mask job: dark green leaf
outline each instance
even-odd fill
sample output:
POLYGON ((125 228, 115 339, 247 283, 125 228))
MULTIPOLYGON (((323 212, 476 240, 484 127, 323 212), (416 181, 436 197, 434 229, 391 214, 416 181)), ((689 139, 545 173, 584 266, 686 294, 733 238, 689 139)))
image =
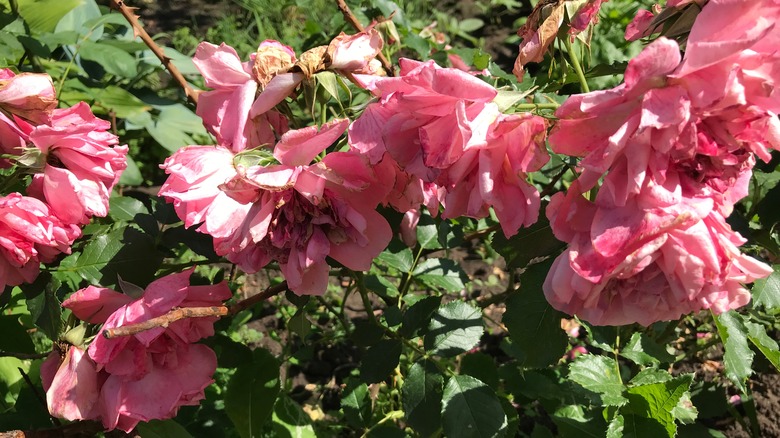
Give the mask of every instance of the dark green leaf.
POLYGON ((361 379, 367 383, 378 383, 382 381, 398 366, 402 348, 401 341, 393 339, 386 339, 379 342, 367 350, 363 357, 359 368, 361 379))
POLYGON ((135 216, 139 214, 149 214, 149 212, 142 202, 137 199, 130 197, 121 196, 110 198, 110 203, 109 216, 116 221, 132 221, 135 216))
POLYGON ((425 214, 420 217, 416 230, 417 241, 420 246, 425 249, 438 249, 443 248, 439 242, 439 227, 431 216, 425 214))
POLYGON ((593 438, 604 438, 607 425, 601 415, 595 416, 586 415, 581 405, 570 405, 557 409, 551 418, 558 428, 558 433, 560 437, 567 438, 580 438, 584 437, 593 438))
POLYGON ((432 315, 440 305, 441 301, 441 296, 429 296, 418 301, 406 309, 402 318, 402 325, 398 332, 400 335, 410 339, 416 337, 418 330, 425 328, 429 325, 432 315))
POLYGON ((768 335, 763 325, 749 321, 745 323, 745 325, 748 331, 748 338, 770 362, 776 369, 780 370, 780 351, 777 342, 768 335))
POLYGON ((317 438, 311 423, 310 417, 304 412, 298 404, 286 395, 282 394, 278 399, 274 406, 273 415, 273 425, 274 437, 283 438, 317 438))
POLYGON ((63 259, 58 270, 59 274, 75 273, 92 284, 99 284, 105 287, 110 287, 116 284, 117 273, 124 279, 138 285, 146 285, 154 278, 154 274, 162 261, 162 255, 155 249, 153 241, 150 236, 130 226, 117 228, 107 233, 100 234, 92 238, 86 245, 80 256, 76 253, 63 259))
POLYGON ((448 380, 443 393, 442 419, 444 435, 451 438, 474 438, 501 437, 505 436, 508 424, 506 416, 500 403, 494 392, 482 382, 470 376, 456 375, 448 380))
POLYGON ((493 389, 498 390, 499 381, 496 365, 492 357, 482 352, 475 352, 462 357, 460 365, 460 373, 474 377, 485 383, 493 389))
POLYGON ((770 276, 766 278, 757 279, 754 283, 752 288, 753 302, 756 307, 763 307, 768 309, 780 307, 780 265, 776 265, 772 267, 774 270, 770 276))
POLYGON ((341 405, 348 423, 356 428, 362 428, 369 425, 371 420, 372 408, 367 386, 364 382, 359 384, 353 380, 348 383, 341 400, 341 405))
POLYGON ((399 296, 399 292, 396 286, 389 280, 386 277, 378 275, 371 274, 365 276, 365 286, 370 290, 386 300, 394 300, 399 296))
POLYGON ((746 329, 741 320, 739 315, 734 311, 730 311, 713 317, 724 346, 724 354, 723 359, 726 376, 744 392, 746 390, 745 385, 745 380, 753 373, 752 366, 754 354, 748 344, 746 329))
POLYGON ((428 437, 434 434, 441 425, 441 418, 443 385, 444 379, 441 373, 431 360, 426 360, 412 365, 402 387, 402 400, 407 423, 411 426, 423 437, 428 437))
POLYGON ((265 424, 270 418, 280 388, 279 383, 279 361, 265 349, 257 348, 252 352, 252 361, 240 364, 235 373, 230 379, 225 394, 225 410, 241 436, 245 438, 259 436, 265 424))
POLYGON ((672 411, 679 403, 683 396, 689 388, 692 381, 692 375, 686 375, 664 382, 627 388, 627 396, 629 403, 620 411, 624 417, 624 435, 640 438, 668 436, 672 438, 676 435, 677 427, 672 411))
POLYGON ((564 354, 568 343, 566 334, 561 328, 561 319, 565 315, 550 306, 546 299, 542 290, 542 285, 551 265, 552 261, 548 261, 530 266, 521 276, 520 291, 507 300, 506 311, 503 316, 503 322, 508 329, 512 340, 512 345, 524 353, 521 363, 524 367, 540 368, 557 362, 564 354), (544 338, 544 342, 538 341, 544 338))
POLYGON ((143 183, 143 178, 137 165, 131 156, 127 156, 127 167, 122 173, 119 183, 123 185, 139 185, 143 183))
POLYGON ((674 356, 668 353, 664 347, 655 342, 644 333, 634 332, 626 346, 620 350, 620 355, 640 365, 645 365, 665 363, 670 363, 674 361, 674 356))
POLYGON ((527 266, 530 261, 535 258, 550 255, 554 255, 564 248, 565 244, 556 239, 547 220, 544 215, 544 211, 541 211, 538 221, 529 227, 520 229, 517 234, 507 239, 501 231, 493 233, 491 240, 491 245, 495 251, 502 255, 506 261, 508 270, 527 266))
POLYGON ((185 428, 173 420, 152 420, 148 422, 140 422, 134 431, 142 438, 191 438, 192 436, 185 428))
POLYGON ((32 319, 35 324, 53 341, 57 340, 62 329, 62 321, 61 317, 62 313, 61 303, 56 294, 62 284, 59 279, 46 273, 41 273, 34 283, 22 286, 26 299, 26 303, 32 319))
POLYGON ((624 386, 617 370, 617 363, 612 359, 608 357, 595 355, 583 355, 576 359, 570 366, 569 378, 586 389, 600 395, 601 402, 605 406, 619 406, 625 403, 626 399, 623 395, 624 386))
POLYGON ((672 379, 673 377, 668 371, 655 368, 647 368, 642 370, 630 380, 629 385, 632 386, 638 386, 666 382, 672 379))
POLYGON ((411 250, 405 246, 401 248, 389 248, 381 253, 377 256, 377 260, 401 272, 407 272, 411 270, 414 258, 411 250))
POLYGON ((288 322, 287 326, 289 330, 297 334, 302 338, 304 338, 310 333, 311 329, 311 323, 306 316, 304 309, 299 309, 288 322))
POLYGON ((429 287, 434 288, 441 288, 448 292, 454 292, 462 290, 465 286, 464 282, 467 281, 467 277, 458 263, 451 259, 433 258, 429 258, 418 265, 414 271, 414 278, 429 287))
POLYGON ((454 301, 437 310, 433 315, 427 332, 424 338, 424 345, 427 351, 440 356, 453 356, 471 349, 477 345, 484 331, 481 310, 461 301, 454 301))

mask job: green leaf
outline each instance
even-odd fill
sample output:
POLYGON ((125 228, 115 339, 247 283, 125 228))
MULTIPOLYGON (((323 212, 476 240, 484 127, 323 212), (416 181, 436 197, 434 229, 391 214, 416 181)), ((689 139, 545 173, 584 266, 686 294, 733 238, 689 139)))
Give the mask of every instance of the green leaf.
POLYGON ((773 339, 769 337, 763 325, 749 321, 744 323, 748 331, 748 338, 770 362, 776 369, 780 370, 780 351, 778 348, 778 343, 773 339))
POLYGON ((22 376, 18 368, 20 368, 26 372, 29 370, 29 362, 12 357, 0 357, 0 413, 6 412, 12 409, 15 405, 20 392, 24 384, 22 376))
POLYGON ((280 388, 279 381, 279 361, 265 349, 257 348, 252 353, 252 361, 240 364, 228 383, 225 395, 225 410, 240 435, 245 438, 260 436, 265 423, 269 420, 280 388))
POLYGON ((425 360, 412 365, 402 387, 402 401, 407 423, 411 426, 423 437, 428 437, 434 434, 441 426, 442 401, 444 378, 434 362, 425 360))
POLYGON ((311 323, 306 316, 304 309, 300 309, 289 319, 287 326, 291 332, 298 334, 301 338, 305 338, 311 331, 311 323))
POLYGON ((752 293, 754 306, 768 309, 780 307, 780 265, 773 265, 774 270, 770 276, 766 278, 757 279, 754 283, 752 289, 752 293))
POLYGON ((635 438, 668 436, 672 438, 676 435, 677 427, 673 411, 688 390, 694 376, 689 374, 675 378, 665 382, 638 386, 628 388, 627 392, 628 404, 620 410, 624 418, 624 434, 635 438))
POLYGON ((311 423, 310 417, 304 412, 298 404, 286 395, 282 394, 277 400, 272 415, 274 436, 282 438, 317 438, 311 423))
POLYGON ((191 438, 192 436, 185 428, 173 420, 152 420, 148 422, 140 422, 134 431, 142 438, 191 438))
POLYGON ((137 75, 136 59, 128 53, 111 45, 94 42, 87 40, 82 43, 78 52, 80 57, 84 60, 88 60, 98 63, 108 73, 113 75, 127 78, 131 78, 137 75))
POLYGON ((344 391, 344 395, 342 396, 341 405, 348 423, 356 428, 362 428, 368 426, 371 420, 372 408, 367 385, 363 383, 358 384, 356 380, 351 380, 344 391))
POLYGON ((508 239, 500 232, 493 233, 490 243, 493 249, 504 257, 508 270, 525 267, 532 259, 549 255, 555 255, 565 247, 565 243, 561 242, 554 237, 549 222, 546 220, 543 209, 540 213, 540 219, 530 227, 521 229, 517 234, 508 239))
POLYGON ((650 384, 661 383, 671 380, 673 377, 668 371, 655 368, 646 368, 638 373, 630 380, 629 385, 632 386, 638 386, 650 384))
POLYGON ((624 434, 623 435, 624 425, 624 419, 622 415, 618 415, 609 423, 606 434, 606 438, 623 438, 624 434))
POLYGON ((322 71, 315 75, 315 78, 317 82, 336 102, 340 102, 339 90, 339 86, 338 82, 337 77, 333 72, 327 71, 322 71))
POLYGON ((558 428, 559 436, 566 438, 570 437, 575 438, 589 437, 596 438, 604 438, 607 426, 604 420, 601 416, 587 416, 581 405, 570 405, 557 409, 551 418, 558 428))
POLYGON ((169 151, 174 152, 184 146, 191 145, 195 143, 190 134, 207 135, 201 118, 184 105, 180 104, 173 105, 155 105, 156 109, 160 110, 159 114, 153 122, 149 123, 145 126, 150 135, 162 146, 169 151))
POLYGON ((569 379, 577 383, 586 389, 600 395, 601 402, 605 406, 619 406, 625 404, 626 399, 623 395, 623 391, 625 387, 617 370, 617 365, 614 359, 608 357, 595 355, 582 355, 573 362, 570 366, 569 379))
POLYGON ((418 243, 422 248, 431 250, 443 248, 439 241, 439 227, 430 215, 426 214, 420 217, 416 230, 416 234, 418 243))
MULTIPOLYGON (((86 88, 84 91, 91 96, 94 101, 93 110, 97 113, 107 114, 112 111, 118 118, 128 118, 148 111, 152 108, 146 104, 128 91, 116 86, 110 85, 100 89, 92 88, 86 88)), ((76 102, 67 101, 71 104, 76 102)))
POLYGON ((440 258, 429 258, 418 265, 413 274, 415 279, 432 288, 441 288, 448 292, 455 292, 464 289, 467 278, 460 265, 453 260, 440 258))
MULTIPOLYGON (((500 111, 504 112, 510 109, 514 105, 522 100, 531 94, 532 90, 521 91, 507 90, 498 90, 497 94, 493 101, 498 105, 500 111)), ((496 233, 493 239, 495 242, 496 237, 506 240, 505 236, 501 233, 496 233)), ((510 251, 514 249, 521 250, 520 248, 508 248, 503 246, 504 249, 510 251)), ((519 231, 524 234, 528 229, 519 231)), ((494 245, 494 249, 498 250, 494 245)), ((549 223, 547 225, 549 228, 549 223)))
POLYGON ((749 348, 745 327, 741 321, 739 315, 734 311, 730 311, 717 316, 713 315, 720 336, 723 342, 724 348, 724 354, 723 359, 726 375, 742 392, 746 392, 745 381, 753 372, 751 368, 753 362, 754 352, 749 348))
POLYGON ((481 352, 475 352, 463 356, 460 363, 460 374, 469 375, 476 378, 485 383, 493 389, 498 391, 499 383, 498 372, 493 357, 481 352))
POLYGON ((696 420, 698 416, 698 411, 691 401, 691 396, 689 391, 686 391, 680 399, 677 405, 673 408, 671 412, 674 418, 682 424, 693 424, 696 420))
POLYGON ((500 403, 494 392, 482 382, 470 376, 456 375, 448 380, 443 393, 442 419, 444 435, 451 438, 464 438, 501 437, 505 436, 508 424, 506 416, 500 403))
POLYGON ((125 226, 93 237, 86 245, 80 255, 76 253, 63 259, 58 269, 58 274, 76 273, 84 279, 93 284, 99 284, 105 287, 110 287, 116 284, 117 275, 121 275, 123 279, 139 285, 146 285, 154 278, 154 274, 162 261, 162 255, 156 251, 154 242, 150 236, 130 226, 125 226))
POLYGON ((433 315, 427 333, 424 338, 424 345, 426 350, 433 354, 443 356, 453 356, 471 349, 478 344, 484 330, 481 310, 461 301, 454 301, 437 310, 433 315))
MULTIPOLYGON (((3 335, 0 338, 0 350, 7 352, 15 352, 32 354, 36 352, 35 347, 25 327, 20 324, 19 319, 19 315, 0 315, 0 331, 3 335)), ((3 312, 7 312, 6 308, 3 312)))
POLYGON ((403 315, 401 328, 397 331, 400 335, 410 339, 416 337, 419 330, 427 327, 431 320, 431 316, 439 307, 441 303, 441 296, 428 296, 418 301, 406 309, 403 315))
POLYGON ((503 321, 509 331, 513 347, 523 352, 524 356, 520 361, 523 366, 533 368, 540 368, 555 363, 564 355, 568 342, 566 333, 561 328, 561 320, 565 315, 551 307, 545 297, 542 289, 542 285, 552 263, 552 260, 530 266, 521 276, 520 291, 507 300, 503 321), (544 338, 544 342, 538 341, 544 338))
POLYGON ((472 32, 477 30, 484 26, 484 22, 480 19, 476 18, 466 18, 468 19, 461 20, 458 25, 459 30, 465 32, 472 32))
POLYGON ((634 362, 639 365, 647 365, 665 363, 670 363, 674 361, 674 356, 668 353, 664 347, 656 343, 645 334, 638 332, 634 332, 629 341, 624 348, 620 350, 620 355, 634 362))
POLYGON ((402 349, 402 345, 400 340, 390 339, 385 339, 380 341, 375 345, 368 349, 363 356, 359 369, 361 379, 367 383, 378 383, 386 379, 389 374, 398 366, 402 349))
POLYGON ((116 221, 132 221, 135 216, 141 214, 149 214, 149 212, 142 202, 135 198, 129 197, 121 196, 119 197, 114 197, 109 199, 109 216, 116 221))
POLYGON ((31 31, 38 33, 50 32, 54 30, 59 20, 75 7, 81 4, 84 0, 17 0, 19 14, 28 25, 31 31))
POLYGON ((400 293, 396 286, 384 276, 380 275, 369 274, 365 276, 364 281, 367 288, 381 297, 386 300, 396 299, 400 293))
POLYGON ((407 272, 411 270, 414 258, 411 250, 405 246, 401 248, 389 248, 378 255, 377 260, 378 260, 395 269, 401 272, 407 272))
POLYGON ((129 185, 133 186, 143 184, 143 178, 139 168, 135 161, 129 156, 127 156, 127 165, 126 169, 122 173, 119 182, 122 185, 129 185))
POLYGON ((53 341, 57 340, 62 329, 62 321, 61 317, 62 313, 61 303, 56 294, 62 284, 60 280, 47 273, 41 273, 33 284, 23 285, 22 289, 25 295, 27 307, 34 323, 53 341))

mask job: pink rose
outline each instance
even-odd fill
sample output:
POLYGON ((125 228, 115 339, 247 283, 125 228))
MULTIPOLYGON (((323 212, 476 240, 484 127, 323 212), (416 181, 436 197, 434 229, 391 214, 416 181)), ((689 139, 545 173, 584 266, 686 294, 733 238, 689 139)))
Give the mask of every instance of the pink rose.
POLYGON ((207 86, 213 89, 200 95, 196 112, 202 118, 207 129, 216 136, 219 144, 230 147, 236 152, 249 148, 275 143, 276 136, 283 134, 288 129, 286 117, 270 109, 288 96, 304 77, 298 73, 286 73, 295 61, 295 54, 290 48, 272 40, 262 42, 250 61, 242 62, 234 49, 224 43, 219 46, 204 42, 198 46, 193 62, 204 77, 207 86), (254 105, 267 106, 253 111, 254 105))
POLYGON ((51 113, 57 106, 56 95, 51 78, 47 74, 23 73, 17 75, 8 69, 0 69, 0 112, 20 117, 35 124, 40 124, 48 121, 51 113))
POLYGON ((0 287, 32 282, 37 276, 40 262, 51 262, 61 252, 69 253, 73 241, 80 236, 81 230, 75 225, 64 224, 57 218, 52 215, 48 206, 37 199, 13 193, 0 199, 0 287))
MULTIPOLYGON (((496 211, 508 236, 515 234, 520 226, 527 226, 535 221, 539 207, 538 192, 525 182, 525 173, 539 169, 548 159, 544 145, 547 125, 542 118, 530 115, 502 115, 492 101, 497 93, 493 87, 461 70, 439 67, 431 61, 424 63, 401 59, 401 76, 375 80, 371 91, 381 99, 378 103, 371 104, 349 129, 349 144, 356 150, 366 155, 372 164, 383 162, 382 167, 393 167, 386 160, 392 160, 412 178, 434 184, 445 208, 443 217, 450 218, 461 216, 480 218, 488 216, 490 206, 496 211)), ((409 179, 397 174, 396 182, 409 179)))
POLYGON ((35 175, 30 191, 45 200, 59 218, 68 223, 87 224, 92 216, 103 217, 107 215, 110 192, 118 181, 122 172, 126 167, 127 146, 115 146, 119 139, 109 131, 110 123, 95 117, 86 103, 82 102, 70 108, 55 110, 52 114, 51 125, 37 125, 30 134, 30 141, 39 148, 46 158, 46 163, 42 174, 35 175))
POLYGON ((232 295, 225 283, 211 286, 189 286, 191 270, 158 279, 148 286, 143 296, 136 300, 112 290, 90 286, 74 293, 62 305, 72 310, 77 317, 103 326, 87 350, 88 354, 77 346, 70 346, 62 362, 55 352, 42 365, 42 377, 51 414, 71 420, 100 420, 108 431, 117 428, 129 432, 141 421, 171 418, 175 416, 180 406, 194 405, 204 397, 203 391, 212 381, 211 377, 216 368, 216 355, 206 346, 192 343, 213 334, 214 317, 187 318, 130 336, 107 339, 102 334, 105 330, 131 324, 136 324, 164 314, 175 308, 218 306, 232 295))
POLYGON ((329 256, 353 270, 367 270, 376 256, 384 249, 391 237, 391 228, 375 208, 392 187, 377 180, 376 175, 359 155, 341 152, 327 154, 319 163, 312 164, 315 158, 342 135, 348 124, 348 120, 335 120, 320 127, 311 127, 289 131, 283 135, 271 154, 267 149, 248 150, 236 155, 222 147, 194 146, 179 151, 166 161, 165 169, 171 175, 159 194, 173 201, 176 210, 187 226, 203 222, 197 230, 214 236, 215 250, 248 272, 255 272, 272 260, 278 261, 291 290, 301 294, 322 294, 325 290, 330 269, 325 259, 329 256))
POLYGON ((771 267, 739 252, 738 246, 746 242, 727 225, 723 217, 714 211, 699 220, 700 206, 675 203, 659 208, 642 208, 655 202, 642 196, 654 197, 650 187, 646 187, 636 201, 621 207, 602 202, 591 203, 572 191, 554 196, 547 211, 556 236, 570 244, 567 250, 555 260, 544 284, 545 295, 553 307, 598 325, 622 325, 637 322, 646 326, 658 321, 678 319, 682 315, 707 308, 719 313, 745 305, 750 300, 750 293, 741 285, 771 274, 771 267))
POLYGON ((370 73, 371 69, 369 65, 372 60, 380 53, 383 46, 383 41, 381 35, 375 28, 372 27, 362 32, 352 35, 348 35, 342 32, 337 37, 332 40, 327 49, 327 54, 329 61, 328 68, 335 70, 346 71, 356 73, 370 73))

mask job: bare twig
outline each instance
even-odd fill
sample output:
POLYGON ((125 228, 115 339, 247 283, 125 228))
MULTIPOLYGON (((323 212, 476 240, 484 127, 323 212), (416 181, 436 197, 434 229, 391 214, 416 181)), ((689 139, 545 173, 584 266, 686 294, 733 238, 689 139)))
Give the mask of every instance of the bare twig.
POLYGON ((119 337, 132 335, 158 327, 167 327, 172 323, 179 320, 187 318, 214 317, 220 317, 228 315, 233 315, 258 303, 287 290, 287 283, 285 282, 269 288, 260 293, 238 302, 229 307, 223 306, 201 307, 187 307, 174 309, 167 313, 158 317, 136 324, 132 324, 104 330, 102 335, 109 339, 119 337))
POLYGON ((157 45, 151 37, 144 29, 138 20, 138 16, 134 12, 134 8, 128 7, 123 0, 110 0, 110 7, 120 12, 131 25, 136 36, 140 37, 142 41, 146 44, 157 57, 168 71, 176 82, 181 86, 189 100, 193 103, 197 105, 199 92, 191 87, 178 69, 165 54, 162 48, 157 45))
MULTIPOLYGON (((359 32, 364 32, 365 28, 357 19, 351 11, 349 7, 344 0, 336 0, 338 8, 347 22, 359 32)), ((377 56, 388 76, 394 76, 394 70, 392 65, 388 59, 380 51, 377 56)))

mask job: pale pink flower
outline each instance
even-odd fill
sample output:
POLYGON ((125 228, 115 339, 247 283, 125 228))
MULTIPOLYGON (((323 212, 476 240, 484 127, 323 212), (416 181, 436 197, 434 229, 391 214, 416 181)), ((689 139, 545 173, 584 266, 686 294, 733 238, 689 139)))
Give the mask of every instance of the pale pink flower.
POLYGON ((158 279, 149 285, 141 298, 136 300, 109 289, 90 287, 76 292, 62 304, 79 318, 104 325, 85 353, 77 346, 70 346, 61 365, 57 354, 50 355, 42 367, 42 378, 51 414, 71 420, 93 419, 101 421, 107 430, 120 429, 129 432, 140 422, 174 417, 180 406, 195 405, 204 397, 203 391, 212 381, 211 377, 216 368, 216 356, 210 348, 193 342, 212 335, 215 317, 187 318, 173 322, 165 328, 159 327, 130 336, 108 339, 101 335, 105 330, 130 324, 136 324, 164 314, 177 307, 197 307, 216 306, 232 296, 225 283, 211 286, 190 286, 189 281, 192 270, 158 279))
POLYGON ((40 149, 45 158, 46 163, 42 173, 35 175, 30 191, 48 203, 55 214, 66 223, 87 224, 92 216, 102 217, 107 216, 110 192, 119 179, 126 166, 127 146, 117 146, 118 138, 109 131, 110 123, 95 117, 86 103, 82 102, 70 108, 55 110, 52 114, 51 125, 37 125, 30 134, 30 141, 40 149))
POLYGON ((329 153, 319 163, 310 164, 316 156, 346 131, 349 122, 345 119, 331 121, 319 130, 313 127, 290 131, 284 135, 273 152, 280 165, 253 166, 243 170, 240 176, 223 187, 233 198, 251 202, 251 206, 241 227, 228 239, 215 239, 215 249, 248 272, 255 272, 271 260, 278 262, 291 290, 301 294, 323 294, 326 288, 330 270, 325 257, 331 257, 348 268, 355 270, 368 270, 373 260, 386 246, 392 236, 391 230, 385 219, 373 209, 390 189, 382 184, 360 156, 350 153, 329 153))
MULTIPOLYGON (((352 148, 366 155, 372 164, 383 162, 382 166, 393 167, 386 161, 392 159, 402 171, 423 182, 435 184, 438 199, 445 206, 443 218, 465 216, 481 218, 489 215, 489 208, 493 206, 507 236, 515 234, 520 226, 528 226, 536 220, 539 207, 539 195, 535 188, 525 182, 525 173, 540 169, 548 159, 544 143, 546 124, 542 118, 530 115, 502 115, 493 100, 497 93, 493 87, 463 71, 439 67, 431 61, 424 63, 401 59, 401 76, 374 81, 371 91, 380 98, 379 102, 370 105, 350 127, 349 142, 352 148)), ((399 182, 405 185, 403 175, 396 174, 394 196, 398 199, 414 200, 414 191, 398 190, 399 182), (409 193, 402 197, 395 194, 409 193)))
POLYGON ((329 69, 357 73, 372 73, 370 62, 380 53, 383 46, 383 41, 379 32, 372 26, 364 31, 353 35, 348 35, 342 32, 337 37, 332 40, 327 49, 327 54, 329 61, 327 64, 329 69))
POLYGON ((40 262, 51 262, 59 253, 69 253, 73 241, 80 236, 81 230, 75 225, 64 224, 52 214, 48 206, 37 199, 23 196, 16 192, 0 198, 0 287, 32 282, 38 274, 40 262))
POLYGON ((221 238, 226 238, 232 235, 243 221, 250 207, 247 202, 239 202, 219 188, 238 176, 234 163, 237 155, 225 147, 217 146, 196 146, 182 148, 165 160, 161 167, 170 175, 157 194, 173 203, 177 215, 183 220, 186 227, 202 224, 197 231, 221 238))
POLYGON ((196 113, 202 118, 206 128, 216 136, 219 144, 230 147, 236 152, 249 148, 275 143, 277 137, 287 130, 287 121, 285 117, 271 109, 289 95, 303 77, 297 73, 285 73, 295 63, 295 55, 290 48, 272 40, 262 42, 250 61, 244 63, 233 48, 223 43, 219 46, 204 42, 198 46, 193 61, 203 76, 207 86, 214 89, 200 94, 196 113), (253 111, 253 106, 262 103, 267 107, 261 111, 253 111))
POLYGON ((596 325, 622 325, 637 322, 646 326, 658 321, 678 319, 682 315, 704 309, 720 313, 746 305, 751 294, 741 285, 771 274, 771 267, 739 252, 738 246, 746 241, 731 229, 716 211, 699 220, 702 208, 698 205, 681 203, 658 207, 648 207, 658 203, 653 188, 648 186, 626 206, 609 205, 607 195, 594 204, 581 197, 576 190, 554 196, 547 211, 557 237, 570 243, 568 249, 555 260, 544 284, 545 295, 553 307, 586 320, 596 325))
POLYGON ((0 69, 0 114, 17 116, 36 124, 46 123, 49 119, 51 112, 57 107, 57 101, 51 77, 47 74, 23 73, 17 75, 8 69, 0 69))

